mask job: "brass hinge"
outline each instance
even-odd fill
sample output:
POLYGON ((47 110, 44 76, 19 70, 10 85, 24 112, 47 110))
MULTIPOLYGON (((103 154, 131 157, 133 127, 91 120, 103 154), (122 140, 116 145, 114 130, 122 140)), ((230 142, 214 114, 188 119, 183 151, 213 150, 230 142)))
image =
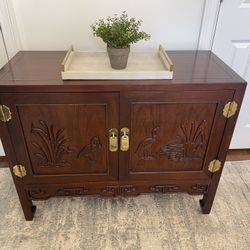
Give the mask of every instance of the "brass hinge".
POLYGON ((6 122, 10 120, 11 120, 11 114, 10 110, 7 106, 3 105, 0 105, 0 120, 4 122, 6 122))
POLYGON ((214 160, 212 161, 211 161, 208 167, 208 170, 213 173, 220 170, 222 164, 221 163, 219 160, 214 160))
POLYGON ((27 175, 25 167, 21 165, 16 165, 13 167, 13 171, 14 175, 15 175, 20 178, 22 178, 27 175))
POLYGON ((237 112, 238 104, 234 101, 232 102, 228 102, 224 107, 223 112, 223 116, 227 118, 229 118, 233 116, 237 112))

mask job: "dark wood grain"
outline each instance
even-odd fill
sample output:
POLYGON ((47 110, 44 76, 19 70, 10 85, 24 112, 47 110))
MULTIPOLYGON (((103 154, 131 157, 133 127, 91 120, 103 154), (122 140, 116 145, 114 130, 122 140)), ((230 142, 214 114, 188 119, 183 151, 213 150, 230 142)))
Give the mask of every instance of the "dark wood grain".
POLYGON ((24 96, 20 94, 11 95, 6 93, 2 95, 2 100, 12 111, 12 120, 8 124, 10 135, 13 141, 19 141, 14 146, 18 162, 22 162, 23 165, 27 166, 29 174, 26 179, 26 182, 32 182, 46 179, 47 182, 54 182, 71 175, 73 179, 93 181, 98 180, 113 180, 117 178, 118 172, 117 166, 118 162, 117 154, 108 151, 108 130, 113 127, 118 127, 118 95, 113 93, 107 94, 100 93, 82 94, 77 93, 71 94, 48 94, 45 96, 41 94, 27 94, 24 96), (87 159, 79 154, 91 141, 94 137, 98 137, 101 147, 96 148, 97 152, 92 152, 96 160, 90 163, 87 159))
POLYGON ((174 63, 174 80, 152 80, 110 81, 93 80, 61 81, 60 64, 66 52, 20 52, 6 65, 0 71, 0 102, 10 108, 13 117, 8 123, 0 122, 0 134, 12 175, 26 219, 32 221, 35 210, 31 200, 42 200, 54 196, 100 195, 106 197, 121 195, 132 196, 147 193, 185 192, 191 194, 205 194, 201 202, 203 214, 210 212, 222 170, 213 174, 207 170, 211 161, 217 159, 224 163, 236 121, 237 115, 227 119, 222 115, 225 104, 233 100, 241 104, 247 83, 242 79, 210 51, 173 51, 168 52, 174 63), (130 129, 130 146, 128 151, 109 152, 109 130, 114 127, 119 131, 125 127, 130 129), (16 163, 26 166, 27 175, 22 179, 13 174, 13 167, 16 163))
MULTIPOLYGON (((250 160, 250 149, 229 149, 227 154, 226 161, 239 161, 250 160)), ((8 168, 9 166, 9 164, 6 156, 1 156, 0 159, 0 168, 8 168)))
POLYGON ((206 91, 150 92, 130 92, 121 94, 121 110, 120 127, 127 127, 131 129, 131 148, 129 152, 120 152, 120 179, 145 179, 158 178, 156 179, 169 178, 184 179, 193 177, 202 179, 209 178, 210 174, 207 170, 208 163, 216 158, 225 125, 227 120, 221 115, 224 105, 233 98, 234 91, 206 91), (186 153, 186 158, 176 155, 178 150, 182 154, 191 147, 197 147, 197 152, 186 153), (167 148, 172 147, 170 153, 176 157, 170 157, 162 152, 167 148), (196 143, 191 142, 195 132, 198 137, 194 138, 196 143), (196 146, 200 138, 203 144, 196 146), (197 130, 199 123, 203 131, 197 130), (158 127, 157 135, 152 131, 158 127), (146 153, 146 159, 142 155, 146 153), (183 131, 184 127, 188 130, 183 131))
POLYGON ((237 161, 250 160, 250 149, 230 149, 232 150, 228 150, 227 157, 226 156, 226 161, 237 161))
MULTIPOLYGON (((17 192, 24 215, 26 220, 28 221, 33 220, 34 215, 36 210, 36 206, 33 205, 32 200, 28 197, 26 189, 25 183, 22 178, 18 178, 14 175, 13 170, 13 166, 17 164, 19 164, 17 160, 13 145, 8 128, 7 123, 1 122, 0 123, 0 132, 2 144, 4 148, 4 150, 6 154, 9 165, 10 170, 17 192)), ((0 100, 2 103, 1 97, 0 95, 0 100)))
MULTIPOLYGON (((209 186, 208 191, 200 202, 202 209, 203 213, 208 214, 210 213, 215 196, 219 182, 223 169, 224 163, 226 159, 227 153, 231 140, 233 132, 238 116, 239 112, 238 111, 235 115, 229 118, 223 131, 224 135, 221 141, 220 147, 218 151, 217 159, 219 159, 220 160, 222 164, 222 168, 218 171, 213 174, 211 179, 211 183, 209 186)), ((235 102, 236 100, 239 110, 242 103, 242 98, 244 94, 244 91, 240 90, 234 92, 234 100, 235 102)))
POLYGON ((224 89, 230 86, 226 84, 231 82, 230 88, 245 88, 245 81, 241 78, 217 57, 210 51, 170 51, 168 52, 174 64, 174 78, 171 80, 126 80, 122 81, 116 80, 111 81, 107 80, 103 81, 90 80, 81 81, 77 80, 71 81, 61 81, 60 66, 66 52, 54 52, 20 51, 0 72, 0 91, 4 92, 8 91, 15 92, 77 92, 83 90, 84 85, 84 91, 119 91, 128 89, 133 90, 141 90, 142 86, 144 90, 172 90, 170 89, 182 90, 189 89, 195 86, 198 90, 206 89, 208 85, 216 89, 224 89))

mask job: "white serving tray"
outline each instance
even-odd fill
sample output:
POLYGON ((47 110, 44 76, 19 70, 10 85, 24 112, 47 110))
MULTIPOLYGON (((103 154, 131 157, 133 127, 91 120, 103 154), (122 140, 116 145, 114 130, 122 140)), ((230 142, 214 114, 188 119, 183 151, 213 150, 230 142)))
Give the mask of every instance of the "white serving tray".
POLYGON ((66 55, 62 63, 61 67, 61 71, 62 79, 66 80, 75 79, 103 79, 107 80, 120 79, 124 80, 135 79, 173 79, 173 64, 166 52, 160 44, 158 52, 131 52, 129 56, 127 68, 122 70, 116 70, 111 68, 107 52, 93 52, 75 51, 72 45, 66 55))

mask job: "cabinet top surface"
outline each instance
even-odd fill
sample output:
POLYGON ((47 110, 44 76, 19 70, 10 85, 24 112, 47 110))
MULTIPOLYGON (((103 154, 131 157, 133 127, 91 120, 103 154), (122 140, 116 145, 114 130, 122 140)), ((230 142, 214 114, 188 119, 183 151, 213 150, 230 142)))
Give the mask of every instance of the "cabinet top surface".
POLYGON ((171 86, 179 84, 181 86, 190 86, 190 84, 196 84, 206 85, 211 84, 220 86, 235 85, 234 87, 245 87, 245 81, 210 51, 168 51, 169 54, 174 64, 174 78, 171 80, 83 80, 65 81, 61 80, 61 64, 66 52, 62 51, 20 51, 13 59, 0 70, 0 90, 1 92, 13 87, 21 89, 28 85, 30 91, 30 89, 39 87, 40 88, 45 86, 49 88, 53 86, 54 88, 60 86, 64 88, 84 86, 94 87, 103 86, 111 87, 140 86, 171 86))

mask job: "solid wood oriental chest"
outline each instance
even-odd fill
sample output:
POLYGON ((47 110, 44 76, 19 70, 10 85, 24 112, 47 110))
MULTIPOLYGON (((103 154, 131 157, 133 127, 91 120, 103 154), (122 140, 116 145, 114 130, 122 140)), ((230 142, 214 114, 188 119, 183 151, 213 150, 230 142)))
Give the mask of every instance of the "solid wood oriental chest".
POLYGON ((87 80, 61 81, 60 66, 66 52, 20 52, 6 65, 0 71, 0 134, 26 220, 32 220, 35 212, 32 201, 46 199, 53 196, 67 196, 98 195, 111 197, 119 195, 126 196, 133 196, 144 193, 186 192, 190 194, 204 194, 200 203, 203 213, 209 213, 212 205, 246 86, 246 82, 209 51, 173 51, 169 52, 174 64, 174 80, 87 80))

